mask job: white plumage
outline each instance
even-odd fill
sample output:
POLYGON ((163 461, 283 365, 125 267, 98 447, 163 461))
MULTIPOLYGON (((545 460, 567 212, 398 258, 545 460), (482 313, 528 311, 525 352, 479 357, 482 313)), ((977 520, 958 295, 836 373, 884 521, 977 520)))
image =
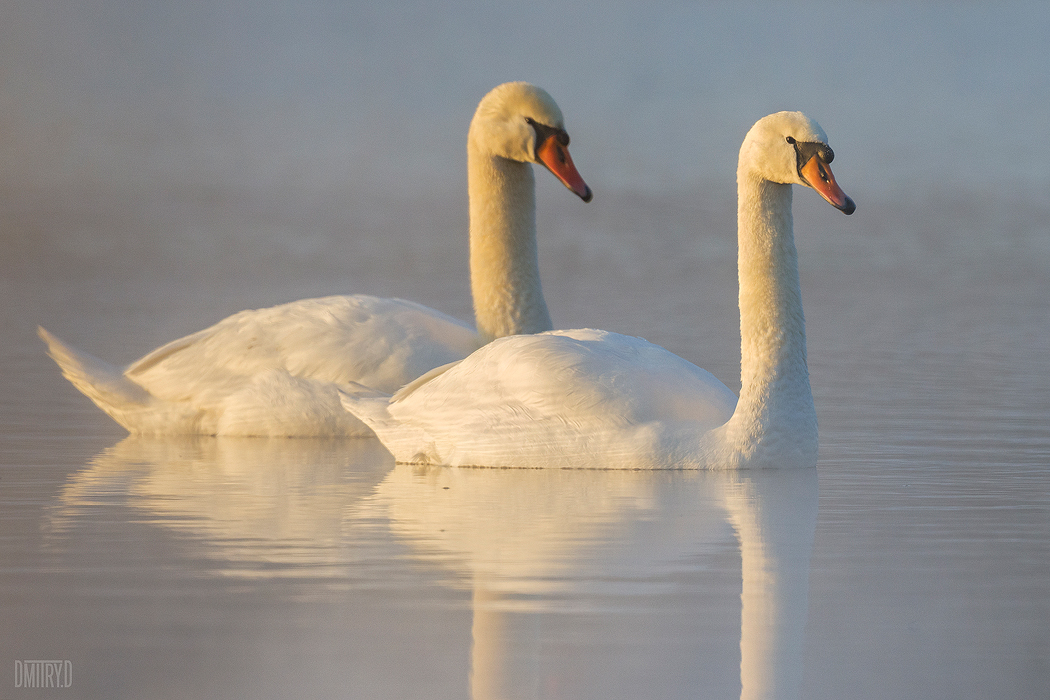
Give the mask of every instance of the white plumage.
POLYGON ((670 425, 701 426, 713 430, 731 417, 737 397, 708 372, 642 339, 597 330, 585 329, 497 339, 465 360, 433 370, 390 397, 379 393, 346 396, 347 406, 373 428, 398 461, 456 465, 601 468, 648 468, 653 454, 667 450, 665 428, 670 425))
POLYGON ((855 207, 835 182, 828 165, 833 156, 820 126, 800 113, 783 112, 761 119, 748 134, 740 151, 738 228, 742 354, 742 390, 740 399, 709 373, 657 346, 640 339, 594 330, 563 331, 498 339, 460 362, 433 370, 391 396, 359 388, 342 396, 345 407, 369 424, 399 462, 505 467, 628 468, 733 468, 743 466, 796 467, 814 466, 817 458, 817 426, 806 360, 805 333, 791 216, 791 184, 811 186, 835 206, 850 215, 855 207))
POLYGON ((206 329, 163 346, 122 369, 74 349, 42 328, 38 331, 66 378, 132 434, 208 434, 253 436, 371 436, 371 431, 341 407, 337 388, 352 382, 389 393, 430 369, 464 357, 490 339, 509 334, 550 330, 551 322, 542 293, 537 265, 533 163, 541 163, 586 202, 592 194, 572 164, 561 112, 547 92, 526 83, 507 83, 492 90, 480 103, 468 133, 468 170, 472 285, 478 329, 432 309, 411 302, 358 295, 302 300, 270 308, 240 312, 206 329))

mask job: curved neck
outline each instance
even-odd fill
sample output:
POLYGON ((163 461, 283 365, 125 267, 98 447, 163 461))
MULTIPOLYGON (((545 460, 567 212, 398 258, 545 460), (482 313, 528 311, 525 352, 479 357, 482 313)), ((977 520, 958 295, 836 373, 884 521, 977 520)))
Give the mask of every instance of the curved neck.
POLYGON ((531 165, 481 153, 471 146, 468 150, 468 186, 470 213, 470 260, 471 284, 478 333, 483 342, 507 335, 534 333, 552 329, 551 319, 542 293, 538 265, 535 218, 535 184, 531 165))
POLYGON ((816 417, 808 375, 804 318, 802 308, 796 247, 793 238, 791 186, 762 179, 742 168, 738 173, 738 244, 739 302, 741 318, 741 395, 731 423, 747 437, 748 450, 756 453, 774 445, 773 453, 780 455, 798 454, 802 463, 815 464, 817 439, 816 417))

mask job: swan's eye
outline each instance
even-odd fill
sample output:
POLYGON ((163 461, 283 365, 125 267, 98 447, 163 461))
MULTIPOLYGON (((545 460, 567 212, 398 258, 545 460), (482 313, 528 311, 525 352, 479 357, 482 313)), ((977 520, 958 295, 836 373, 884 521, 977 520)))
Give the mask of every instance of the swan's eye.
POLYGON ((787 135, 786 139, 787 143, 794 145, 797 141, 792 137, 787 135))

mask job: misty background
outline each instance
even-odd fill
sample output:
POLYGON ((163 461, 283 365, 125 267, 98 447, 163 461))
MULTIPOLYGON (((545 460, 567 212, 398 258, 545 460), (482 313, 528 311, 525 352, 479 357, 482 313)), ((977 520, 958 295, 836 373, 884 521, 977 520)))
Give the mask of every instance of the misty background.
MULTIPOLYGON (((738 148, 750 125, 773 110, 802 110, 822 124, 835 152, 834 175, 859 208, 847 218, 809 191, 795 187, 794 212, 812 383, 820 424, 819 511, 811 558, 803 698, 1038 698, 1050 688, 1050 143, 1050 2, 639 2, 583 0, 556 3, 78 0, 0 0, 0 570, 0 626, 20 633, 1 640, 0 671, 13 659, 75 658, 75 689, 84 697, 259 695, 382 695, 371 684, 389 681, 389 696, 463 697, 469 672, 470 601, 402 553, 385 522, 368 532, 344 527, 343 512, 396 468, 373 441, 323 445, 205 440, 196 480, 183 471, 179 441, 135 441, 62 378, 34 333, 38 323, 88 353, 121 364, 238 311, 312 296, 356 292, 405 297, 472 320, 467 261, 466 132, 477 102, 497 83, 525 79, 548 90, 564 111, 574 161, 596 197, 585 205, 541 169, 536 173, 539 250, 545 295, 556 327, 596 327, 647 337, 739 388, 735 173, 738 148), (281 519, 291 506, 309 526, 291 549, 331 546, 351 563, 329 581, 307 566, 288 568, 288 587, 274 578, 265 553, 247 563, 265 572, 250 596, 221 570, 242 565, 244 516, 229 503, 281 519), (207 531, 212 502, 238 553, 224 560, 223 533, 207 531), (362 569, 354 563, 358 546, 391 554, 362 569), (153 483, 160 511, 142 507, 153 483)), ((553 669, 581 670, 578 697, 636 697, 632 683, 659 677, 669 697, 695 697, 701 678, 714 677, 729 698, 738 686, 740 571, 736 540, 730 534, 710 551, 681 554, 673 580, 649 566, 635 573, 673 593, 616 599, 569 596, 566 604, 599 607, 595 616, 543 615, 521 621, 545 632, 553 669)), ((631 476, 639 486, 676 493, 662 474, 631 476)), ((641 550, 660 552, 665 536, 647 529, 641 550)), ((548 475, 524 473, 498 480, 511 484, 548 475)), ((601 578, 605 560, 581 558, 601 578)))

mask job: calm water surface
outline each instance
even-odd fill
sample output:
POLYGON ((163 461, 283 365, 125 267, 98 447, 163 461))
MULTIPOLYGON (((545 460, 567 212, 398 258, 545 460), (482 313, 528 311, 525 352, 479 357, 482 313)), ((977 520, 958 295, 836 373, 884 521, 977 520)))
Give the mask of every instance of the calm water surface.
POLYGON ((146 698, 1042 698, 1050 696, 1050 160, 1041 130, 1050 117, 1044 5, 1015 3, 996 10, 931 3, 743 7, 570 5, 547 53, 490 38, 516 19, 507 9, 339 10, 314 2, 240 21, 239 8, 165 10, 111 0, 52 15, 22 2, 5 42, 5 88, 0 235, 0 698, 146 698), (235 311, 315 295, 358 291, 407 297, 468 319, 463 140, 472 106, 492 84, 521 76, 547 86, 564 107, 577 163, 597 197, 585 206, 538 172, 544 289, 557 326, 595 326, 648 337, 739 387, 733 170, 737 145, 751 122, 773 109, 801 107, 822 122, 836 150, 836 176, 860 208, 848 219, 808 192, 796 191, 794 211, 822 455, 815 472, 729 474, 415 469, 397 465, 375 441, 140 439, 128 436, 61 378, 33 333, 38 322, 84 350, 121 364, 235 311), (70 660, 71 687, 18 688, 16 660, 70 660), (815 11, 825 15, 819 36, 847 80, 831 79, 797 44, 815 11), (375 60, 398 80, 379 81, 375 60))

